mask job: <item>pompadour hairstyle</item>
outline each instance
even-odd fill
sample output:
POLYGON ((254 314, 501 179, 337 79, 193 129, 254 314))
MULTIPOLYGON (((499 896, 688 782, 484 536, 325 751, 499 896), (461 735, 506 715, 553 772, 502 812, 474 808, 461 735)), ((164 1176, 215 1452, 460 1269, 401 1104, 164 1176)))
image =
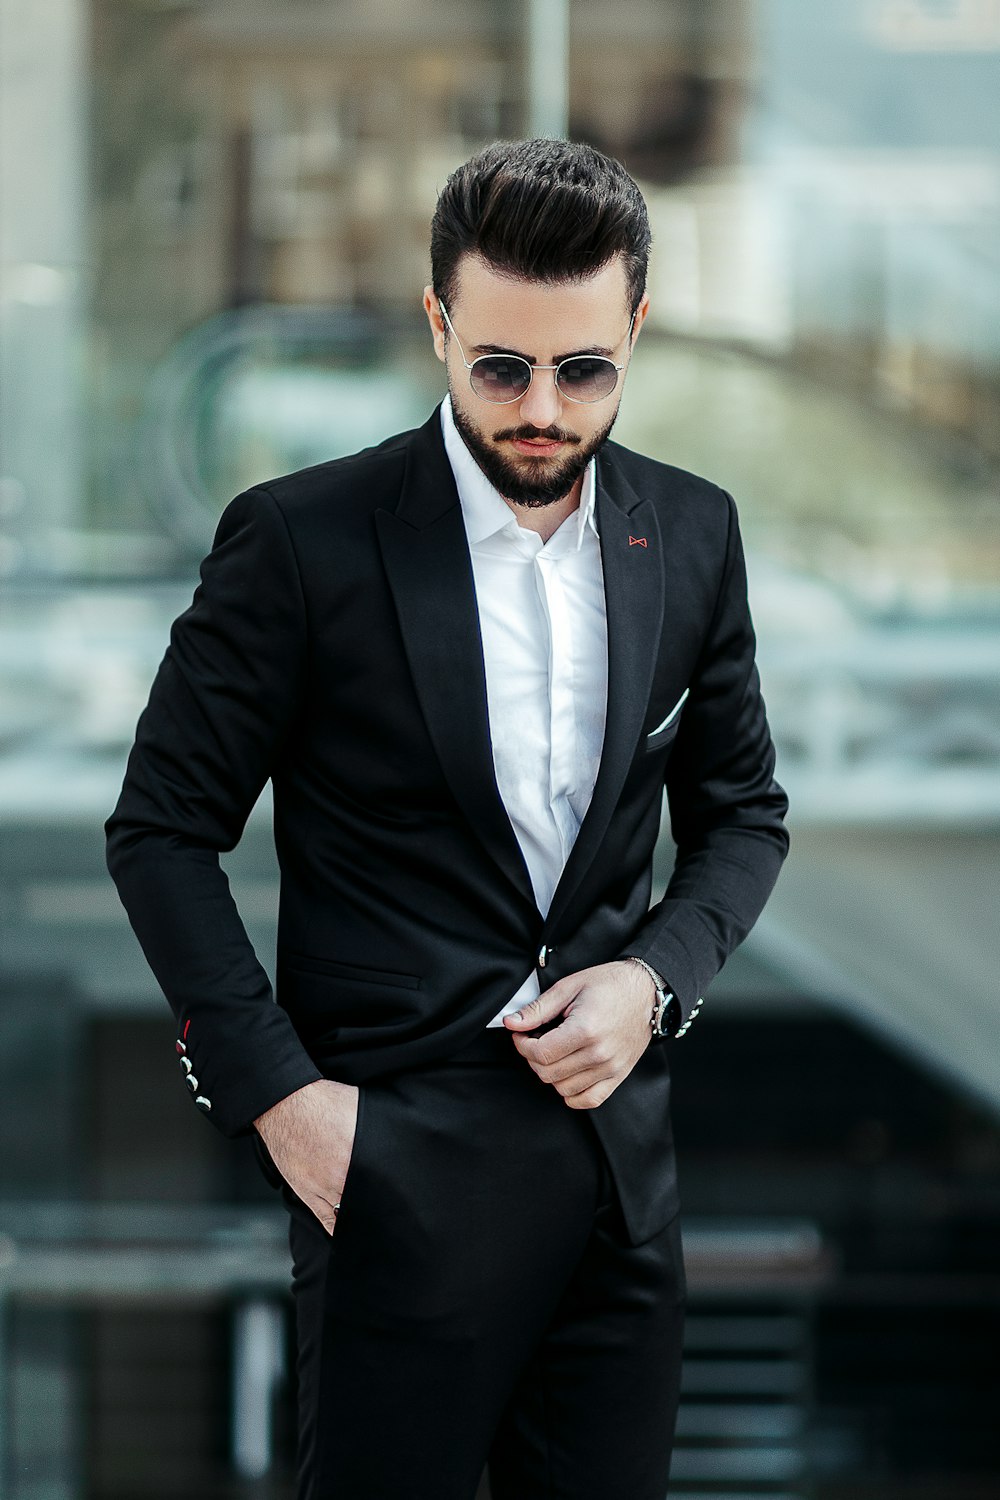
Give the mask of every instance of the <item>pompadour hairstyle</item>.
POLYGON ((438 199, 431 227, 431 261, 433 289, 450 311, 456 292, 458 262, 464 253, 475 253, 495 271, 520 278, 555 283, 587 278, 620 254, 626 274, 630 313, 637 308, 645 289, 651 235, 645 203, 639 188, 621 164, 591 146, 552 139, 495 142, 451 173, 438 199))

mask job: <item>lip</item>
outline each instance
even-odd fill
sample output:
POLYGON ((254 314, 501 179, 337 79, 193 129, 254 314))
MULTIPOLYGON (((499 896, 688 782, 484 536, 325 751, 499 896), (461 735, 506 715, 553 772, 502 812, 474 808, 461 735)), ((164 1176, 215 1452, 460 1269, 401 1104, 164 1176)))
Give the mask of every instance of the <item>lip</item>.
POLYGON ((512 443, 516 450, 527 455, 533 454, 543 456, 551 455, 559 451, 565 445, 557 441, 545 441, 512 439, 512 443))

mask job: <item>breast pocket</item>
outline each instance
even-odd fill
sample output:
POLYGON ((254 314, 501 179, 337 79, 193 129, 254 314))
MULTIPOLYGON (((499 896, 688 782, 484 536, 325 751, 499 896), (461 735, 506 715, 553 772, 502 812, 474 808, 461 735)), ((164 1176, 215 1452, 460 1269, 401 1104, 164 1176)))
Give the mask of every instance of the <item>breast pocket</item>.
POLYGON ((689 689, 685 689, 680 697, 662 721, 644 737, 646 749, 650 751, 657 750, 672 740, 678 730, 682 708, 689 695, 689 689))

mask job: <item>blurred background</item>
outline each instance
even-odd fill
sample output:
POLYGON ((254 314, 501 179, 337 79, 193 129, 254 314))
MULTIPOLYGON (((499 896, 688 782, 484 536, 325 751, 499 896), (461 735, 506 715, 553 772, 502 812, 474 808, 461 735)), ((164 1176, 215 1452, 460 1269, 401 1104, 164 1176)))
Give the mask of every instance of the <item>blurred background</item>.
MULTIPOLYGON (((673 1050, 674 1109, 691 1303, 672 1500, 994 1500, 1000 1491, 996 1348, 1000 1337, 1000 910, 1000 3, 996 0, 505 0, 0 0, 0 938, 0 1490, 15 1500, 292 1496, 293 1394, 284 1215, 244 1143, 229 1145, 186 1105, 173 1057, 173 1024, 105 873, 102 830, 171 620, 188 604, 220 510, 241 487, 357 448, 423 420, 444 390, 420 309, 433 201, 450 170, 494 137, 568 133, 622 158, 647 195, 654 231, 650 316, 637 349, 615 437, 725 485, 740 505, 766 696, 791 807, 792 854, 763 920, 711 989, 700 1024, 673 1050)), ((273 972, 276 878, 266 792, 227 868, 261 961, 273 972)), ((657 869, 662 888, 672 860, 666 829, 657 869)))

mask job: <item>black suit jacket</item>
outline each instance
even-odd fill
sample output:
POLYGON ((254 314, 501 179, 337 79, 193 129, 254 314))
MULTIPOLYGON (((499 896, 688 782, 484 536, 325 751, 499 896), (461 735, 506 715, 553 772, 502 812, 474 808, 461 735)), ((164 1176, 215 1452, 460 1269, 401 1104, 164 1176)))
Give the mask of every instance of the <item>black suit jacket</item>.
MULTIPOLYGON (((608 443, 598 456, 596 508, 606 593, 610 677, 605 741, 592 802, 544 919, 495 783, 472 564, 437 408, 423 426, 356 455, 296 472, 241 493, 225 508, 190 607, 178 617, 140 720, 118 803, 106 823, 108 865, 139 941, 176 1016, 209 1118, 229 1137, 252 1131, 252 1120, 291 1091, 323 1076, 358 1084, 457 1051, 485 1026, 548 950, 540 985, 633 951, 665 974, 687 1013, 760 913, 787 850, 786 797, 773 778, 773 752, 759 686, 736 509, 730 495, 707 480, 608 443), (233 848, 268 777, 273 783, 274 833, 281 874, 275 994, 248 938, 217 856, 233 848), (652 860, 665 784, 678 856, 665 898, 649 910, 652 860), (689 690, 666 729, 650 733, 689 690)), ((669 1096, 671 1045, 652 1042, 628 1078, 591 1115, 611 1161, 633 1243, 657 1231, 678 1208, 669 1096)))

